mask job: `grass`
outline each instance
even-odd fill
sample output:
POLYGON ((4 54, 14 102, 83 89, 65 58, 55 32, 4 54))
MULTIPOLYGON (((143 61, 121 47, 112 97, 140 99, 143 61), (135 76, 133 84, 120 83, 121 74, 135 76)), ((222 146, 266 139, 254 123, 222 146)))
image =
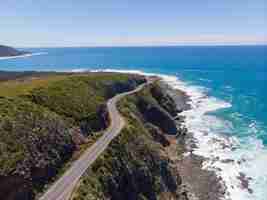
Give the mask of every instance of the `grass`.
POLYGON ((49 85, 49 84, 53 84, 53 82, 59 81, 64 79, 68 77, 65 75, 50 75, 52 76, 40 77, 29 77, 17 80, 12 80, 1 82, 0 83, 0 96, 5 97, 14 97, 24 95, 28 95, 33 89, 41 87, 45 87, 49 85))
POLYGON ((129 80, 129 75, 109 73, 90 73, 86 74, 72 74, 68 75, 64 74, 56 75, 57 74, 41 77, 25 77, 22 79, 0 82, 0 97, 27 97, 30 101, 48 108, 52 111, 64 116, 67 118, 71 118, 77 121, 94 116, 97 107, 105 102, 109 98, 120 91, 116 91, 112 87, 114 83, 122 85, 126 85, 129 80))
POLYGON ((120 135, 116 137, 105 151, 87 171, 83 176, 73 195, 72 200, 94 200, 110 198, 112 193, 116 191, 121 191, 116 195, 121 195, 119 199, 127 199, 125 195, 127 188, 127 184, 134 182, 137 195, 136 199, 152 199, 151 195, 160 193, 162 186, 163 178, 161 172, 162 165, 165 161, 160 152, 163 150, 163 146, 153 140, 152 136, 146 128, 144 123, 140 118, 140 114, 137 108, 137 102, 140 97, 145 98, 152 103, 156 103, 156 100, 152 96, 149 89, 144 89, 136 94, 123 98, 118 105, 120 111, 123 115, 127 123, 126 127, 121 131, 120 135), (143 172, 147 174, 142 180, 138 180, 135 176, 143 172), (130 183, 123 183, 125 176, 130 183), (146 182, 145 187, 143 189, 142 182, 146 182), (115 184, 116 188, 112 189, 115 184))
POLYGON ((75 119, 77 121, 90 117, 95 112, 97 107, 105 102, 105 100, 109 97, 108 93, 108 89, 111 89, 112 83, 117 82, 126 83, 128 80, 127 76, 111 75, 105 75, 96 77, 90 76, 73 76, 63 80, 55 82, 53 84, 46 87, 36 88, 31 91, 30 97, 32 101, 38 104, 42 105, 63 116, 75 119))

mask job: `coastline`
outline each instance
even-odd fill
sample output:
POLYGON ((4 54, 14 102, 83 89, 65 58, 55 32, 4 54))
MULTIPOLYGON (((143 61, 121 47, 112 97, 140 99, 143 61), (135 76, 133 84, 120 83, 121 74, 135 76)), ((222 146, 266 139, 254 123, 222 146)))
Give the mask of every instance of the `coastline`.
MULTIPOLYGON (((84 71, 97 72, 111 72, 120 73, 137 74, 147 76, 155 76, 160 78, 162 83, 166 89, 175 101, 178 109, 182 112, 178 115, 184 118, 182 125, 188 130, 186 134, 183 141, 179 141, 175 138, 169 137, 170 142, 176 145, 176 147, 172 146, 168 149, 171 149, 169 153, 172 161, 175 165, 177 170, 180 174, 184 182, 183 186, 188 196, 189 200, 216 200, 229 199, 229 193, 227 189, 226 183, 221 176, 217 174, 215 170, 204 167, 205 163, 210 161, 208 158, 195 153, 193 152, 197 149, 198 143, 198 138, 196 138, 194 132, 191 132, 188 128, 186 122, 192 120, 186 116, 185 112, 190 112, 192 109, 192 101, 193 95, 187 92, 185 86, 178 85, 179 87, 175 86, 175 83, 177 83, 177 78, 173 76, 159 74, 149 73, 145 73, 141 71, 137 70, 116 70, 112 69, 88 70, 81 69, 72 70, 71 72, 80 72, 84 71), (175 158, 175 156, 179 150, 177 146, 182 143, 184 154, 182 159, 175 158), (210 187, 211 183, 213 186, 212 190, 210 187)), ((180 119, 177 120, 177 125, 181 124, 179 123, 180 119)))
MULTIPOLYGON (((219 182, 213 191, 213 200, 216 196, 218 199, 233 200, 253 200, 257 198, 265 200, 262 196, 258 196, 263 192, 258 190, 256 179, 252 178, 251 171, 246 171, 246 167, 250 165, 250 160, 253 154, 241 148, 238 138, 233 137, 229 137, 223 134, 220 129, 217 132, 217 125, 227 131, 224 120, 208 114, 211 112, 231 107, 231 104, 211 96, 207 95, 204 88, 197 86, 192 86, 178 79, 176 76, 150 73, 145 73, 138 70, 122 70, 106 69, 104 70, 92 70, 95 72, 106 72, 129 73, 138 74, 148 76, 157 76, 172 89, 180 91, 185 95, 188 102, 192 108, 184 110, 181 114, 185 117, 184 124, 191 136, 187 141, 191 141, 191 148, 185 153, 185 159, 182 165, 189 165, 188 167, 195 171, 196 176, 203 173, 203 182, 206 182, 206 189, 204 186, 199 192, 204 196, 208 193, 210 185, 209 182, 212 183, 219 182), (186 158, 190 154, 194 156, 186 158), (250 156, 245 156, 247 152, 250 156)), ((192 185, 197 183, 192 180, 192 185)))
MULTIPOLYGON (((258 151, 250 152, 250 149, 243 151, 240 147, 241 145, 237 138, 225 135, 222 131, 216 129, 218 124, 223 130, 227 131, 223 119, 208 113, 221 109, 228 108, 231 104, 206 94, 200 87, 193 85, 189 85, 186 81, 182 81, 175 76, 158 74, 146 73, 136 70, 116 70, 112 69, 96 70, 87 70, 81 69, 72 70, 73 73, 77 72, 98 72, 138 74, 145 76, 157 76, 173 90, 179 91, 179 97, 175 101, 182 104, 186 103, 190 104, 190 108, 183 109, 181 115, 184 120, 184 126, 188 129, 188 133, 186 141, 187 149, 184 154, 185 158, 180 163, 181 167, 180 171, 190 168, 189 172, 184 170, 185 178, 189 178, 185 173, 197 174, 191 177, 196 177, 201 173, 205 173, 203 180, 211 180, 205 182, 221 182, 218 196, 224 196, 220 199, 235 200, 253 200, 255 199, 264 200, 264 191, 254 183, 259 179, 251 174, 245 167, 249 166, 254 164, 252 160, 258 151)), ((256 163, 254 169, 259 166, 256 171, 256 175, 265 173, 264 168, 264 163, 256 163)), ((206 192, 202 187, 201 191, 203 195, 208 193, 207 189, 210 185, 206 185, 206 192)), ((195 181, 191 179, 192 185, 202 181, 201 180, 195 181)), ((264 175, 261 180, 264 180, 264 175)))
MULTIPOLYGON (((194 147, 195 149, 197 145, 196 140, 193 135, 185 127, 185 131, 184 135, 178 135, 177 138, 173 138, 169 137, 170 143, 172 144, 168 149, 169 156, 175 165, 178 172, 181 177, 183 185, 182 186, 184 191, 186 191, 189 200, 220 200, 225 197, 226 190, 226 186, 221 177, 217 176, 216 172, 203 169, 203 164, 207 159, 202 156, 197 155, 193 154, 194 147), (180 158, 177 157, 177 152, 181 151, 181 147, 184 155, 180 158)), ((178 89, 174 89, 162 80, 162 85, 165 85, 166 90, 172 97, 175 101, 178 108, 181 112, 183 111, 190 110, 190 104, 189 106, 190 97, 184 92, 178 89)), ((183 113, 178 115, 177 125, 180 126, 181 118, 184 118, 183 113)), ((184 126, 183 122, 181 126, 184 126)))
MULTIPOLYGON (((185 92, 189 99, 190 109, 186 110, 181 113, 185 118, 184 125, 188 128, 189 134, 189 151, 185 156, 185 163, 189 162, 193 154, 193 161, 200 158, 201 162, 197 162, 201 169, 205 171, 213 177, 217 177, 217 182, 220 182, 218 190, 218 198, 226 200, 253 200, 257 199, 261 200, 265 200, 265 193, 262 189, 263 184, 267 184, 266 179, 264 174, 266 174, 266 164, 263 162, 267 159, 266 155, 266 151, 261 143, 253 142, 254 146, 244 146, 239 138, 235 136, 224 134, 231 130, 231 122, 211 114, 212 112, 223 109, 227 109, 231 107, 231 104, 220 99, 207 95, 206 90, 208 88, 203 88, 194 85, 190 85, 174 76, 158 75, 171 87, 185 92)), ((210 183, 207 187, 214 186, 214 181, 212 177, 210 183)), ((192 180, 192 184, 196 184, 195 180, 192 180)), ((196 172, 196 177, 199 175, 196 172)))
POLYGON ((0 60, 7 60, 19 58, 25 58, 35 56, 48 54, 44 52, 39 52, 41 53, 28 53, 17 56, 12 56, 4 57, 0 57, 0 60))
POLYGON ((168 94, 172 97, 176 104, 177 108, 180 112, 175 119, 177 120, 177 126, 181 126, 185 128, 185 132, 184 135, 179 135, 175 137, 171 136, 167 136, 168 139, 171 145, 165 149, 168 155, 168 156, 177 172, 181 176, 182 182, 181 189, 182 193, 187 194, 187 200, 221 200, 226 198, 227 190, 226 184, 223 180, 215 171, 203 168, 204 163, 209 160, 203 156, 197 155, 193 153, 195 148, 197 147, 197 140, 194 136, 194 134, 187 130, 185 122, 187 120, 183 112, 189 111, 191 108, 190 102, 192 97, 185 91, 179 88, 176 88, 167 81, 171 76, 148 73, 145 73, 141 71, 135 70, 116 70, 112 69, 98 70, 85 70, 82 68, 70 71, 78 73, 86 71, 95 72, 110 72, 121 73, 136 74, 143 75, 148 77, 155 76, 160 78, 161 85, 168 94), (181 158, 177 156, 181 150, 183 155, 181 158))
MULTIPOLYGON (((253 183, 256 178, 247 172, 243 167, 249 164, 249 158, 251 152, 246 151, 249 155, 248 157, 234 157, 241 151, 238 141, 233 140, 235 137, 228 136, 219 131, 210 129, 219 122, 223 122, 223 119, 218 118, 208 113, 219 109, 228 108, 230 104, 214 97, 208 95, 198 87, 190 85, 174 76, 144 73, 140 71, 132 71, 108 69, 106 70, 93 70, 93 72, 98 72, 138 74, 145 76, 156 76, 160 78, 161 82, 164 86, 163 90, 168 92, 171 97, 176 101, 177 107, 180 111, 178 116, 173 119, 177 119, 177 125, 186 127, 187 133, 182 140, 170 137, 170 141, 174 144, 170 149, 169 156, 183 180, 183 185, 185 192, 191 194, 189 200, 239 200, 256 199, 254 194, 259 194, 253 183), (180 147, 183 147, 183 157, 178 158, 177 151, 181 152, 180 147)), ((71 72, 90 72, 90 70, 79 69, 71 72)), ((258 169, 259 173, 265 173, 259 171, 265 168, 263 167, 258 169)), ((255 166, 261 166, 257 162, 255 166)), ((263 195, 260 199, 265 200, 263 195)), ((222 126, 224 130, 228 127, 222 126)))
MULTIPOLYGON (((187 130, 187 134, 184 138, 183 144, 184 148, 184 157, 177 164, 177 170, 180 170, 184 179, 187 184, 185 187, 189 190, 188 192, 193 195, 192 200, 218 200, 223 198, 226 199, 229 197, 226 184, 222 178, 212 169, 204 167, 205 163, 209 161, 209 159, 194 152, 197 148, 198 144, 198 139, 195 134, 195 133, 190 130, 187 130), (210 183, 213 183, 214 187, 210 192, 210 183), (194 179, 201 174, 201 175, 198 180, 194 179), (191 178, 187 175, 191 173, 191 178), (193 193, 198 192, 195 194, 193 193)), ((93 72, 109 72, 137 74, 148 76, 156 76, 160 78, 163 84, 169 92, 169 93, 176 102, 176 104, 182 112, 178 115, 184 118, 183 126, 188 129, 186 122, 192 120, 184 113, 192 111, 192 103, 194 96, 187 91, 185 86, 179 85, 179 87, 175 85, 178 81, 176 77, 167 75, 150 73, 145 73, 141 71, 137 70, 122 70, 107 69, 103 70, 93 70, 93 72)))

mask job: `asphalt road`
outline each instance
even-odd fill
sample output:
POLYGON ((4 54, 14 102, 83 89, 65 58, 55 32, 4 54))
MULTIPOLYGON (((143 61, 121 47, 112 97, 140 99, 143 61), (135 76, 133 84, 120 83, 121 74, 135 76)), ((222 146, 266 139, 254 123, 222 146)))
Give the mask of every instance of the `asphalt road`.
POLYGON ((98 140, 89 148, 85 151, 79 159, 75 161, 69 169, 64 173, 62 177, 55 182, 43 195, 39 200, 68 200, 70 197, 73 190, 81 177, 87 169, 97 158, 108 146, 112 139, 116 137, 121 131, 125 124, 123 117, 119 113, 116 107, 116 103, 123 97, 134 93, 139 91, 146 85, 152 83, 149 79, 148 82, 141 85, 134 90, 127 92, 119 94, 108 100, 107 105, 109 112, 111 120, 110 126, 98 140))

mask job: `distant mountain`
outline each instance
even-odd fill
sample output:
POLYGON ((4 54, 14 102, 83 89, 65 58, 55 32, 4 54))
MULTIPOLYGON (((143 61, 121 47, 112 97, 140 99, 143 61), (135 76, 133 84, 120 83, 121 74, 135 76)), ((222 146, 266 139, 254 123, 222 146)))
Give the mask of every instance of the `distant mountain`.
POLYGON ((27 53, 29 52, 20 51, 15 49, 11 47, 0 45, 0 57, 6 57, 19 56, 27 53))

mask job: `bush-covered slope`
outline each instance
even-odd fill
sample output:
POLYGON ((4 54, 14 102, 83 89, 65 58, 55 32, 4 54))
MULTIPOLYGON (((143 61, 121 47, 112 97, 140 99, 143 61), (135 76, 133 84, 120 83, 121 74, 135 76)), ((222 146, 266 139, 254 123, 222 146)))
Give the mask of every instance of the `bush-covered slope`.
POLYGON ((72 151, 73 146, 67 124, 62 120, 60 116, 55 113, 51 112, 47 109, 21 99, 15 99, 1 98, 0 101, 0 133, 1 131, 0 138, 1 150, 0 154, 1 174, 7 174, 16 171, 16 173, 30 176, 29 171, 23 171, 19 166, 24 164, 33 163, 37 166, 41 163, 43 164, 55 161, 54 164, 56 164, 56 160, 68 154, 63 151, 72 151))
POLYGON ((0 163, 0 196, 7 195, 7 199, 31 199, 25 196, 33 196, 33 189, 38 188, 44 184, 57 173, 59 167, 62 166, 65 161, 71 157, 72 153, 75 149, 75 146, 70 133, 69 128, 67 123, 63 121, 61 117, 55 113, 51 112, 47 109, 21 99, 13 99, 1 98, 0 101, 0 163), (14 185, 18 180, 22 184, 14 185), (17 192, 21 189, 21 193, 17 192))
POLYGON ((86 74, 51 74, 43 76, 28 76, 18 79, 5 81, 0 83, 0 197, 5 196, 7 200, 19 199, 22 200, 34 199, 36 192, 41 191, 44 185, 52 180, 61 170, 65 164, 73 155, 76 151, 81 137, 88 136, 93 132, 101 130, 107 127, 108 123, 108 116, 104 105, 107 99, 119 92, 130 90, 140 83, 144 82, 144 78, 137 76, 108 73, 88 73, 86 74), (7 91, 4 86, 9 86, 7 91))
MULTIPOLYGON (((187 200, 186 194, 180 191, 181 179, 177 171, 173 166, 169 158, 166 153, 165 147, 169 146, 170 143, 166 136, 168 130, 164 124, 170 124, 174 125, 175 123, 171 118, 169 113, 159 105, 165 104, 172 105, 173 111, 170 113, 175 113, 175 105, 174 101, 167 102, 169 98, 168 96, 163 103, 162 95, 156 97, 155 94, 152 95, 155 86, 148 88, 136 94, 122 100, 119 105, 120 110, 127 121, 127 125, 122 131, 118 137, 114 139, 108 148, 104 153, 93 165, 86 173, 81 180, 76 192, 73 194, 73 200, 95 200, 100 199, 123 200, 141 200, 172 199, 187 200), (153 117, 153 121, 149 116, 156 110, 157 114, 153 117), (149 108, 153 108, 152 112, 149 108), (157 122, 157 116, 159 117, 157 122)), ((178 135, 184 130, 177 124, 176 134, 178 135)), ((169 129, 173 132, 173 126, 169 129)), ((162 90, 158 92, 164 93, 162 90)))
POLYGON ((82 120, 90 118, 95 114, 96 108, 105 102, 109 98, 115 95, 115 94, 133 89, 138 84, 144 80, 133 79, 135 77, 129 78, 129 75, 121 74, 122 75, 114 74, 94 74, 96 75, 77 76, 73 76, 69 78, 56 82, 52 84, 47 87, 41 87, 33 89, 28 97, 35 103, 47 107, 51 110, 59 114, 68 118, 73 118, 76 122, 80 122, 82 120))

